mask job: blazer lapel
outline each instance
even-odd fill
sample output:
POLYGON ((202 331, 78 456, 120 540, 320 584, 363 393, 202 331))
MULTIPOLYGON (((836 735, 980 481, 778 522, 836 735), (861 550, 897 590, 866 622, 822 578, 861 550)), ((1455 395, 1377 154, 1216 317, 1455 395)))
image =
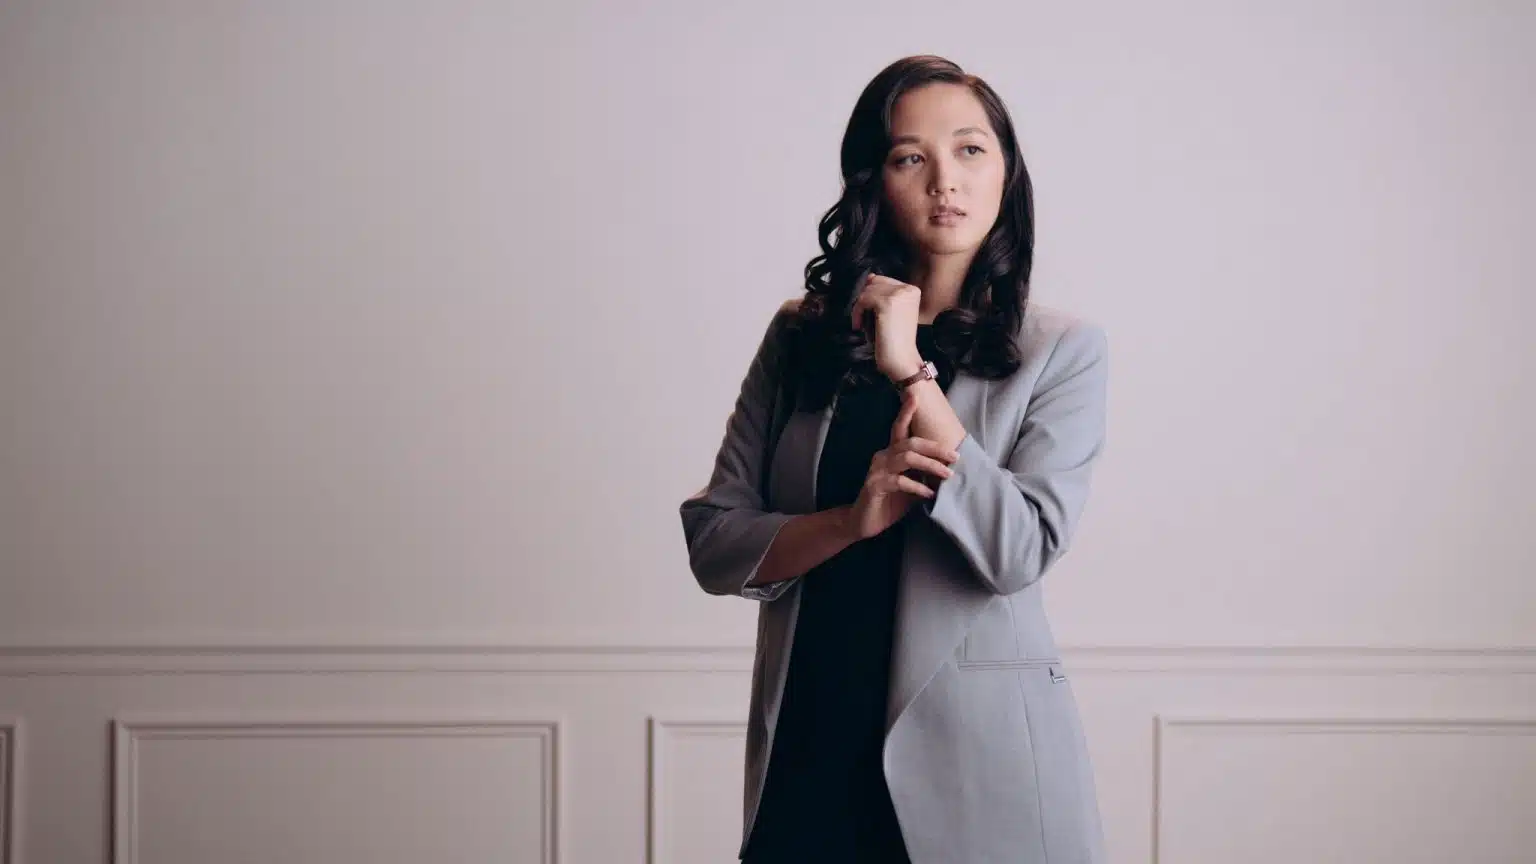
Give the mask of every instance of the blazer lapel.
MULTIPOLYGON (((905 535, 892 650, 886 728, 887 732, 961 643, 974 619, 993 596, 970 578, 969 564, 953 542, 924 514, 914 509, 905 519, 905 535)), ((984 423, 989 382, 963 372, 958 373, 945 395, 964 426, 985 450, 984 423)))

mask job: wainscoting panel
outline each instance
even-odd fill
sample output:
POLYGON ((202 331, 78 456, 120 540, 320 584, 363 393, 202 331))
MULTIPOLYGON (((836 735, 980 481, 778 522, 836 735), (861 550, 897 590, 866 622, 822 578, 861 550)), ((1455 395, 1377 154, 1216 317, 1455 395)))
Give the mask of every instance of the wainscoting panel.
POLYGON ((18 860, 18 842, 19 820, 17 814, 19 798, 18 787, 21 723, 17 718, 0 715, 0 864, 12 864, 18 860))
POLYGON ((721 851, 733 854, 741 836, 742 802, 746 725, 744 721, 724 719, 665 719, 651 716, 649 740, 648 831, 648 864, 670 862, 722 860, 721 851))
MULTIPOLYGON (((733 860, 740 836, 741 790, 751 653, 746 647, 371 645, 361 646, 0 646, 0 807, 3 864, 179 864, 183 862, 333 862, 457 861, 553 864, 718 864, 733 860)), ((1505 647, 1441 649, 1081 646, 1062 650, 1082 708, 1113 862, 1291 864, 1296 861, 1516 861, 1536 846, 1529 814, 1536 808, 1536 650, 1505 647)))
POLYGON ((554 863, 557 838, 558 722, 495 719, 269 718, 206 719, 161 717, 115 721, 113 847, 117 864, 281 861, 296 864, 347 861, 387 864, 438 860, 449 849, 458 860, 554 863))
POLYGON ((1525 717, 1317 717, 1211 716, 1158 718, 1154 861, 1205 864, 1259 860, 1393 862, 1523 862, 1536 854, 1536 820, 1517 817, 1516 801, 1530 814, 1536 798, 1536 715, 1525 717))

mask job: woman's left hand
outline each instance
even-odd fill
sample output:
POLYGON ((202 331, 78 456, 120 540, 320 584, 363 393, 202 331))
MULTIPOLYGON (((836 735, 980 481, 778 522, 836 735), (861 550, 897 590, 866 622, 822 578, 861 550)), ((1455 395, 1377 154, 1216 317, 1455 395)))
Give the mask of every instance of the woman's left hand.
POLYGON ((898 380, 918 371, 923 361, 917 348, 916 338, 922 289, 886 276, 870 274, 852 309, 852 327, 867 331, 865 316, 873 316, 875 358, 878 369, 888 377, 898 380))

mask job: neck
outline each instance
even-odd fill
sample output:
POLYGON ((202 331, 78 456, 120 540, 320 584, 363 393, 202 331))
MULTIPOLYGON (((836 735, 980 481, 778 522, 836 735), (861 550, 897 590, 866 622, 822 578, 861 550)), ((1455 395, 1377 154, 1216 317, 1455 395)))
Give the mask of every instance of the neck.
POLYGON ((974 255, 972 253, 934 256, 924 256, 912 265, 908 281, 920 288, 922 293, 919 312, 919 323, 931 324, 938 314, 958 304, 963 283, 974 255))

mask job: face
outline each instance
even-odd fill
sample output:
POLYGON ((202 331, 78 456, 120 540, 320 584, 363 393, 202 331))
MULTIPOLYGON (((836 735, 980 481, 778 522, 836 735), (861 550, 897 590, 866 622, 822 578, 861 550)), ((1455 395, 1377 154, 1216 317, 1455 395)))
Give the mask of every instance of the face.
POLYGON ((982 104, 964 85, 930 84, 902 95, 894 106, 892 120, 892 146, 883 167, 885 205, 897 231, 917 253, 929 256, 974 253, 997 220, 1005 177, 1005 161, 982 104), (961 213, 945 213, 944 208, 955 208, 961 213))

